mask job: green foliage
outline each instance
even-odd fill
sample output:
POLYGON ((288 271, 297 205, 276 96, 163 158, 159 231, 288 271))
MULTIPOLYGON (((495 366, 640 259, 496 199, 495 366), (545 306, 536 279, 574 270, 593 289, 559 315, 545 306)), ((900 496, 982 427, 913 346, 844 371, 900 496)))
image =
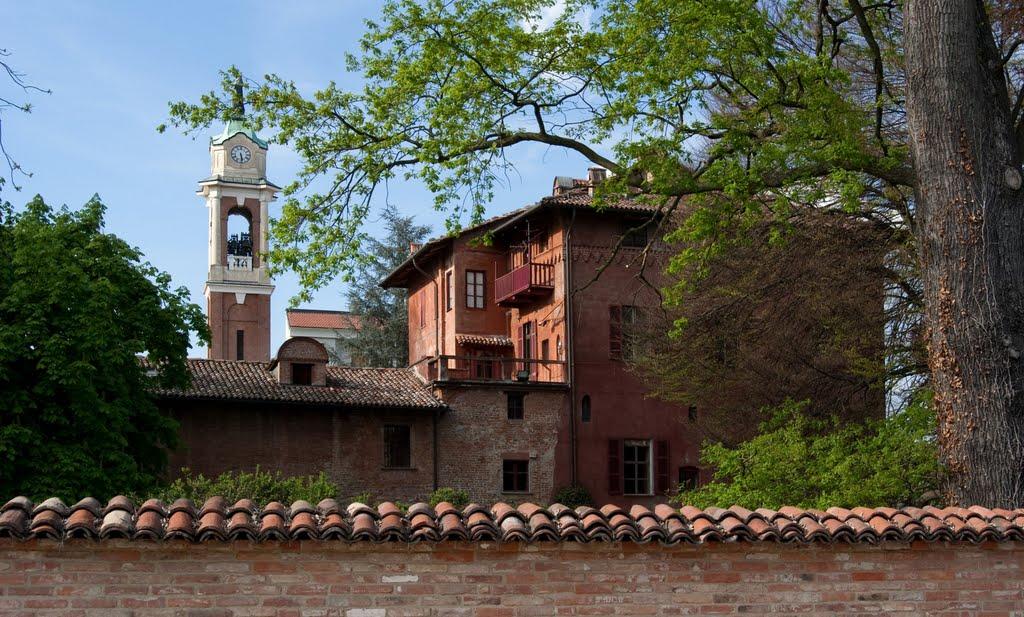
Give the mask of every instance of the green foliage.
POLYGON ((554 496, 553 501, 574 509, 580 506, 592 506, 593 502, 592 497, 587 489, 582 486, 575 485, 563 487, 554 496))
POLYGON ((408 258, 410 244, 421 244, 429 230, 426 226, 415 225, 412 218, 401 216, 391 207, 384 209, 381 239, 367 238, 365 249, 356 266, 353 280, 347 291, 348 309, 362 317, 363 326, 354 337, 343 341, 359 364, 368 366, 391 367, 405 367, 408 363, 408 327, 407 294, 405 289, 384 289, 379 285, 382 280, 408 258))
MULTIPOLYGON (((348 57, 348 69, 361 77, 362 88, 346 92, 333 82, 308 96, 277 74, 250 81, 246 104, 253 127, 274 129, 273 141, 291 146, 304 161, 297 180, 286 188, 282 215, 274 226, 273 264, 296 272, 310 290, 352 270, 359 259, 373 198, 394 178, 419 180, 435 197, 435 206, 448 214, 448 229, 457 229, 466 216, 479 221, 496 185, 512 167, 503 150, 531 142, 571 150, 616 173, 601 193, 607 200, 634 187, 660 198, 689 195, 688 208, 700 210, 677 235, 695 246, 680 253, 673 268, 685 270, 728 245, 729 229, 763 221, 765 209, 776 211, 781 225, 794 204, 823 204, 826 197, 839 197, 835 210, 859 216, 872 211, 872 220, 897 220, 885 211, 906 208, 905 197, 892 192, 894 203, 878 197, 878 184, 905 185, 911 182, 900 95, 901 67, 900 7, 885 3, 865 6, 863 19, 855 19, 848 6, 823 5, 834 28, 822 28, 817 4, 798 0, 765 3, 736 0, 681 2, 677 0, 390 0, 361 37, 359 53, 348 57), (881 49, 883 88, 875 89, 867 35, 881 49), (880 110, 885 119, 884 132, 875 113, 880 110)), ((233 66, 223 72, 221 89, 201 96, 197 102, 171 103, 169 123, 192 133, 230 116, 235 82, 242 74, 233 66)))
POLYGON ((758 436, 732 449, 719 444, 707 444, 702 451, 702 462, 714 469, 714 481, 695 490, 680 492, 675 501, 700 507, 740 505, 751 508, 789 505, 814 508, 866 506, 896 506, 918 503, 925 494, 938 488, 941 477, 934 438, 935 417, 928 400, 921 397, 903 412, 884 420, 841 426, 832 421, 822 421, 808 417, 803 411, 804 405, 790 402, 778 408, 771 419, 763 424, 758 436))
POLYGON ((372 506, 374 503, 374 497, 373 493, 369 491, 366 491, 352 496, 347 500, 351 503, 361 503, 365 505, 372 506))
POLYGON ((215 478, 208 478, 201 474, 194 474, 187 468, 181 470, 181 475, 174 482, 158 491, 155 496, 169 503, 176 499, 183 498, 191 499, 194 503, 199 504, 214 496, 221 496, 231 503, 244 499, 250 499, 261 506, 275 500, 288 506, 299 500, 305 500, 314 505, 326 498, 335 498, 339 492, 338 486, 330 481, 323 471, 317 475, 286 477, 279 471, 272 473, 262 470, 258 466, 254 472, 225 472, 215 478))
POLYGON ((430 506, 435 506, 442 502, 448 502, 458 509, 464 508, 469 502, 469 495, 465 490, 446 487, 441 487, 431 493, 429 500, 430 506))
POLYGON ((187 288, 171 289, 170 277, 142 260, 142 254, 112 234, 104 233, 104 207, 96 196, 78 211, 50 209, 38 195, 19 213, 8 204, 0 206, 0 464, 0 490, 6 495, 24 494, 34 498, 57 496, 69 501, 89 495, 102 499, 124 492, 145 492, 154 486, 165 470, 167 449, 176 445, 177 423, 159 411, 148 393, 151 386, 184 387, 189 380, 186 365, 190 331, 200 332, 200 339, 208 340, 203 310, 190 302, 187 288), (157 375, 148 377, 138 355, 146 354, 157 375))

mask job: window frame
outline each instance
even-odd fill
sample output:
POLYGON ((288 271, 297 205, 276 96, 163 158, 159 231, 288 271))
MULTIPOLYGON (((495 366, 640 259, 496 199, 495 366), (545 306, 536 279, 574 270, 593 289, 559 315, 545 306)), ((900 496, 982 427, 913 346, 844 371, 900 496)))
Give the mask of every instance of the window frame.
POLYGON ((680 490, 696 490, 700 485, 700 469, 692 465, 683 465, 678 468, 678 486, 680 490))
POLYGON ((514 422, 522 422, 525 418, 525 393, 521 392, 507 392, 506 420, 514 422))
POLYGON ((650 496, 654 494, 653 462, 653 441, 649 439, 623 439, 622 444, 622 495, 627 496, 650 496), (641 465, 645 468, 643 492, 638 490, 630 491, 630 483, 633 483, 633 489, 641 488, 637 483, 641 480, 641 476, 635 472, 641 465), (635 452, 645 452, 644 460, 630 460, 629 454, 631 449, 635 452), (630 471, 634 472, 632 477, 630 471))
POLYGON ((474 310, 484 310, 487 308, 486 295, 486 271, 482 270, 475 270, 467 269, 465 272, 465 283, 466 287, 465 300, 465 305, 467 309, 474 310), (471 281, 471 277, 479 276, 479 281, 471 281), (477 302, 480 306, 476 306, 477 302))
POLYGON ((627 222, 623 224, 622 231, 620 235, 621 241, 620 248, 642 249, 646 247, 649 241, 648 227, 645 225, 638 229, 634 229, 635 225, 627 222))
POLYGON ((412 469, 412 432, 410 424, 389 423, 382 426, 382 468, 387 469, 412 469), (392 433, 399 432, 404 428, 405 440, 405 465, 394 464, 401 461, 395 461, 391 446, 393 443, 388 440, 395 437, 392 433))
POLYGON ((447 270, 445 274, 446 304, 446 312, 453 310, 454 305, 453 270, 447 270))
POLYGON ((291 377, 292 375, 291 383, 295 385, 312 385, 313 381, 313 363, 293 363, 291 365, 291 377), (308 379, 300 382, 297 378, 297 373, 296 369, 302 366, 300 373, 303 372, 308 379))
POLYGON ((502 493, 507 494, 525 494, 530 492, 530 459, 502 459, 502 493), (509 469, 510 464, 515 465, 522 464, 524 469, 509 469), (523 479, 523 488, 515 488, 516 483, 518 479, 523 479), (509 488, 508 481, 511 475, 513 487, 509 488))

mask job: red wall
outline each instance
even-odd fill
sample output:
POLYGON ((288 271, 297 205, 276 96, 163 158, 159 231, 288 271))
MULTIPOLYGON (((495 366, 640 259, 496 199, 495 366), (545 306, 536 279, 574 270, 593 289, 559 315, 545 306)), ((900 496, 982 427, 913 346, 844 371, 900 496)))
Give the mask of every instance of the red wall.
POLYGON ((551 615, 673 615, 694 614, 921 615, 1010 617, 1024 612, 1024 551, 1018 543, 972 545, 918 542, 910 545, 891 542, 879 546, 818 544, 806 547, 772 543, 713 543, 699 546, 620 543, 434 543, 321 541, 201 543, 116 540, 24 541, 0 539, 0 611, 12 614, 142 614, 224 616, 228 615, 376 617, 405 617, 428 614, 485 617, 531 617, 551 615))

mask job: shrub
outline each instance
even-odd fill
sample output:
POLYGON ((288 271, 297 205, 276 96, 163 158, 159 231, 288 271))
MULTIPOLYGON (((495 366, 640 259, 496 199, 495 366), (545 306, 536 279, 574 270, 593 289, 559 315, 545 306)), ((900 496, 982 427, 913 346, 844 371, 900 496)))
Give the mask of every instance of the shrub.
POLYGON ((810 418, 803 412, 804 404, 788 402, 775 410, 771 419, 762 424, 756 437, 733 448, 718 444, 705 444, 701 461, 715 469, 713 482, 693 490, 680 492, 674 501, 699 507, 739 505, 750 508, 764 507, 775 508, 785 505, 809 508, 916 505, 924 495, 938 488, 942 475, 934 437, 936 421, 928 399, 924 396, 905 411, 883 420, 847 425, 810 418))
POLYGON ((361 503, 368 506, 374 506, 374 495, 370 491, 366 491, 352 496, 348 499, 348 503, 361 503))
POLYGON ((253 472, 226 472, 214 478, 208 478, 202 474, 194 475, 188 468, 182 469, 181 476, 169 485, 158 491, 156 496, 167 502, 180 498, 188 498, 199 504, 213 496, 222 496, 230 502, 245 498, 252 499, 259 507, 274 500, 289 505, 298 500, 305 500, 315 505, 323 499, 337 496, 339 488, 329 480, 323 471, 317 475, 288 477, 279 472, 272 473, 258 468, 253 472))
POLYGON ((446 487, 441 487, 431 493, 429 500, 430 506, 435 506, 442 502, 449 502, 456 508, 460 509, 465 507, 469 502, 469 495, 465 490, 446 487))
POLYGON ((582 486, 575 485, 563 487, 554 496, 554 502, 559 503, 573 509, 584 505, 589 506, 593 505, 592 497, 587 489, 582 486))

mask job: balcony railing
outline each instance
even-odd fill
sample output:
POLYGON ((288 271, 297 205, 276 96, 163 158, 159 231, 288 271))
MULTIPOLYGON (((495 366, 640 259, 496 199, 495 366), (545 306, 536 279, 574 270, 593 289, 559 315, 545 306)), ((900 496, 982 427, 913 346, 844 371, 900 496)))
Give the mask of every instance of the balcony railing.
POLYGON ((423 361, 422 365, 414 368, 425 370, 427 381, 475 381, 512 383, 517 382, 565 383, 567 374, 566 362, 561 360, 549 360, 500 357, 458 356, 443 355, 423 361))
POLYGON ((511 305, 522 304, 533 301, 551 292, 554 287, 554 265, 550 263, 544 263, 531 261, 495 279, 495 303, 505 305, 511 305))
POLYGON ((251 271, 253 268, 253 259, 251 255, 229 255, 227 257, 227 264, 228 270, 238 271, 237 270, 251 271))

